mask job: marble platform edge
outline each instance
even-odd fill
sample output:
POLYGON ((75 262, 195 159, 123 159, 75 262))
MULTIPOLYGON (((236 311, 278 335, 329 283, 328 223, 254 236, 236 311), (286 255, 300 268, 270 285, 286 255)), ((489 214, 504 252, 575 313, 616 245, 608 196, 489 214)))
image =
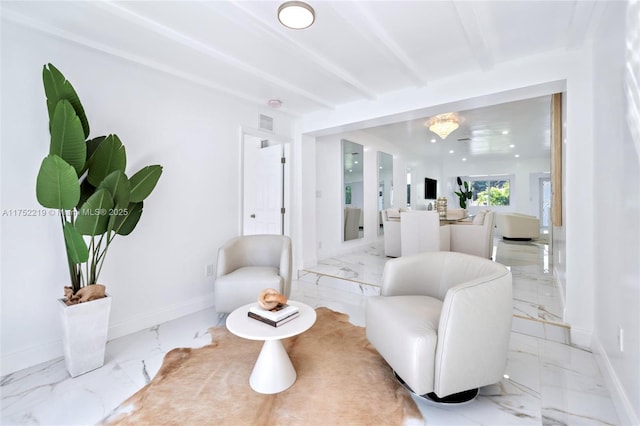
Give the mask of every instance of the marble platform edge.
POLYGON ((570 327, 565 324, 552 323, 526 316, 525 317, 514 313, 512 323, 512 331, 515 332, 562 344, 571 345, 570 331, 570 327))
POLYGON ((312 284, 317 286, 334 290, 344 291, 344 292, 366 296, 377 295, 381 295, 381 290, 380 286, 352 279, 332 275, 315 271, 306 270, 302 269, 299 273, 298 281, 303 283, 312 284))

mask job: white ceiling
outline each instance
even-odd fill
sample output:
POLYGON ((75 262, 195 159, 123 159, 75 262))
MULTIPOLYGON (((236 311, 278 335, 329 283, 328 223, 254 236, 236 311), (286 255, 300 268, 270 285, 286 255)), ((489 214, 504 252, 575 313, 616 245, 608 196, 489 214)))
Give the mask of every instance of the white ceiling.
POLYGON ((544 96, 512 102, 481 108, 456 112, 461 126, 443 140, 424 125, 429 119, 425 118, 370 128, 365 132, 414 152, 418 155, 431 158, 452 159, 461 161, 502 159, 506 157, 525 159, 539 157, 550 157, 550 112, 551 96, 544 96))
MULTIPOLYGON (((431 81, 464 72, 488 70, 503 62, 542 52, 578 48, 590 40, 603 17, 607 1, 309 1, 316 11, 316 22, 306 30, 291 30, 280 25, 276 16, 279 1, 142 1, 138 2, 66 1, 4 1, 0 3, 2 17, 119 57, 142 64, 263 106, 271 99, 281 99, 283 112, 298 116, 365 99, 374 99, 389 92, 427 85, 431 81)), ((539 141, 543 132, 548 131, 548 112, 543 106, 547 100, 537 99, 528 104, 460 113, 465 123, 446 140, 472 135, 472 142, 464 147, 478 153, 488 149, 486 132, 509 129, 511 137, 491 139, 498 152, 508 151, 506 143, 517 138, 519 147, 529 140, 539 141)), ((421 120, 375 129, 377 134, 414 147, 416 137, 424 143, 425 130, 421 120)), ((436 148, 425 144, 424 153, 436 148)))

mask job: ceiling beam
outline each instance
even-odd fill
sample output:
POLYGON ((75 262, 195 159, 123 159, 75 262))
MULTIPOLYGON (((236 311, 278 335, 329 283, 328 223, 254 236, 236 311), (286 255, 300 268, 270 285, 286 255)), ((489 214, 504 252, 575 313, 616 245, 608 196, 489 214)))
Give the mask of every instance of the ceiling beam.
POLYGON ((96 2, 95 4, 135 24, 154 32, 193 50, 227 64, 281 88, 287 91, 292 92, 311 101, 324 108, 331 109, 335 107, 333 103, 302 88, 296 86, 271 74, 266 72, 259 68, 242 61, 235 57, 227 53, 206 44, 185 34, 170 28, 158 22, 124 7, 121 3, 105 2, 96 2))
POLYGON ((215 7, 208 3, 202 3, 206 6, 248 31, 259 32, 264 35, 285 45, 287 49, 295 48, 296 55, 300 54, 308 59, 329 74, 349 86, 360 95, 370 100, 376 100, 376 95, 374 91, 362 83, 354 76, 343 68, 307 46, 300 42, 295 38, 282 31, 275 30, 271 23, 254 12, 242 2, 232 2, 230 3, 252 20, 250 25, 246 19, 241 19, 224 12, 217 4, 215 7))
POLYGON ((339 2, 340 8, 338 11, 333 4, 329 2, 324 5, 332 8, 335 14, 345 20, 345 24, 351 27, 360 33, 366 41, 395 63, 404 75, 418 87, 426 86, 427 83, 424 77, 424 73, 421 72, 413 61, 393 38, 381 23, 376 19, 371 11, 360 2, 339 2))
MULTIPOLYGON (((31 29, 40 32, 119 58, 141 65, 146 67, 214 90, 256 105, 265 106, 264 99, 249 95, 246 93, 230 89, 226 86, 219 85, 211 81, 146 58, 118 49, 105 45, 79 35, 50 25, 42 21, 34 19, 8 9, 3 9, 2 14, 2 18, 31 29)), ((279 111, 294 116, 299 116, 299 114, 285 108, 280 108, 279 111)))
POLYGON ((571 17, 571 21, 567 28, 566 45, 566 50, 574 50, 582 47, 585 41, 591 39, 601 20, 606 6, 606 2, 596 2, 578 1, 573 3, 573 9, 571 17))
POLYGON ((465 37, 469 48, 483 72, 492 69, 494 65, 494 61, 488 44, 480 28, 474 6, 474 2, 453 2, 458 17, 465 37))

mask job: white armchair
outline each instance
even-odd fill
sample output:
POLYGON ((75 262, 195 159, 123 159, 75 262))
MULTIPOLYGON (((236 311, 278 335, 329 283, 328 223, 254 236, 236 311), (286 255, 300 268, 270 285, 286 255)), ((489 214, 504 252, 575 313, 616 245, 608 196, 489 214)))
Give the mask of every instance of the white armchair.
POLYGON ((418 395, 427 395, 436 401, 456 393, 447 403, 470 394, 469 400, 477 395, 477 388, 499 382, 505 370, 513 311, 511 272, 502 265, 479 257, 450 252, 430 252, 386 261, 380 296, 368 297, 366 308, 366 335, 370 342, 407 386, 418 395))
POLYGON ((465 253, 485 258, 491 258, 493 253, 494 217, 496 213, 489 211, 484 212, 478 212, 471 223, 458 223, 450 225, 450 250, 456 252, 465 253))
POLYGON ((243 305, 255 301, 262 290, 266 288, 273 288, 288 297, 291 289, 292 265, 291 240, 288 236, 274 235, 250 235, 234 238, 221 247, 218 252, 216 279, 214 287, 214 302, 216 313, 228 313, 243 305))
POLYGON ((409 211, 401 213, 400 228, 401 256, 408 256, 419 253, 431 251, 448 251, 450 248, 450 225, 441 226, 440 223, 439 213, 432 211, 409 211))
POLYGON ((496 223, 497 233, 505 239, 520 240, 529 240, 540 237, 540 223, 538 218, 534 216, 518 213, 503 213, 496 216, 496 223))

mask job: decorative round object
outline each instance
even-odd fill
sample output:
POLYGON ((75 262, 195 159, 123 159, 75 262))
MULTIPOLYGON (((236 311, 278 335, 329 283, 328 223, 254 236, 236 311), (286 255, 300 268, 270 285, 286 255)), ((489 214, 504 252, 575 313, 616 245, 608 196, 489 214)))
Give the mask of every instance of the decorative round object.
POLYGON ((272 288, 267 288, 262 291, 258 297, 258 303, 261 308, 268 310, 270 310, 282 304, 286 304, 288 300, 287 297, 281 294, 276 290, 272 288))

